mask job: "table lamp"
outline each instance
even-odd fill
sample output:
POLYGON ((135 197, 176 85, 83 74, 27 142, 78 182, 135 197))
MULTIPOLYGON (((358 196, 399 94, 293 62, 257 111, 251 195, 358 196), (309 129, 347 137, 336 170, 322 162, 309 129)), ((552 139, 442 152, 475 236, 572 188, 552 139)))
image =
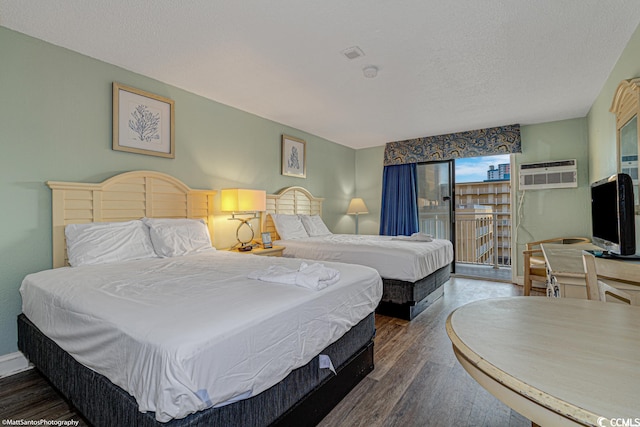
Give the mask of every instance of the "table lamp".
POLYGON ((358 214, 368 214, 368 209, 362 198, 353 198, 350 203, 346 214, 356 214, 356 219, 355 234, 358 235, 358 214))
POLYGON ((250 221, 258 217, 258 212, 262 212, 266 210, 266 191, 262 190, 240 189, 222 189, 221 194, 221 211, 226 212, 232 212, 232 217, 228 220, 238 220, 240 223, 236 231, 236 238, 240 246, 237 250, 244 251, 250 251, 254 245, 250 244, 256 235, 250 221), (240 239, 240 229, 246 225, 249 229, 252 236, 247 240, 240 239), (244 217, 248 215, 252 215, 249 217, 244 217))

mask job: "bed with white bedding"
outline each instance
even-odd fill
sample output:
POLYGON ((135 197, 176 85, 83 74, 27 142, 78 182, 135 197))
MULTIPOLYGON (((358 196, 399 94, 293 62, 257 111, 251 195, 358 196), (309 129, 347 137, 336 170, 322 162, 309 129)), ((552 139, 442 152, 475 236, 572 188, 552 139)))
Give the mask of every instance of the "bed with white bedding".
POLYGON ((443 284, 450 278, 450 265, 453 261, 453 246, 449 240, 434 239, 419 233, 412 237, 332 234, 323 223, 321 217, 323 199, 315 197, 307 190, 301 187, 289 187, 274 195, 267 195, 267 211, 263 218, 263 230, 271 233, 274 244, 284 246, 283 256, 326 261, 343 262, 368 266, 376 269, 383 279, 384 289, 382 299, 376 312, 411 320, 443 294, 443 284))
POLYGON ((361 266, 327 263, 302 271, 309 261, 224 252, 203 246, 201 236, 209 235, 206 224, 211 192, 202 193, 201 204, 194 202, 192 190, 168 176, 152 172, 135 172, 115 177, 101 184, 74 186, 70 183, 50 183, 54 191, 54 258, 73 265, 31 274, 22 283, 23 311, 18 320, 19 348, 52 383, 95 425, 165 425, 170 426, 225 425, 314 424, 373 368, 372 343, 375 328, 372 314, 382 294, 381 279, 375 270, 361 266), (152 217, 151 205, 166 217, 166 208, 174 212, 174 219, 154 222, 132 221, 124 214, 108 224, 91 224, 97 212, 102 219, 113 220, 114 212, 100 205, 124 207, 129 216, 133 188, 144 188, 145 212, 137 217, 152 217), (74 235, 72 222, 65 220, 67 243, 55 239, 55 229, 61 213, 64 218, 78 218, 68 211, 72 206, 86 210, 86 205, 77 199, 91 195, 90 223, 78 227, 80 237, 74 235), (305 276, 305 280, 275 282, 248 278, 253 272, 263 279, 274 266, 295 278, 307 271, 332 273, 327 276, 305 276), (109 237, 108 256, 86 256, 85 246, 106 230, 109 237), (140 231, 148 227, 153 254, 149 252, 148 244, 116 237, 123 229, 127 236, 135 235, 128 226, 140 231), (156 203, 152 200, 180 199, 177 203, 156 203), (56 213, 56 200, 62 198, 63 211, 56 213), (337 372, 336 376, 325 366, 328 362, 337 372), (185 226, 198 228, 185 233, 185 226), (169 252, 160 257, 161 248, 169 252))
POLYGON ((285 247, 283 255, 289 257, 350 263, 369 266, 376 269, 383 278, 393 278, 400 281, 415 282, 427 276, 451 262, 452 256, 450 241, 439 239, 435 239, 428 241, 421 241, 389 236, 334 234, 288 240, 279 240, 274 243, 285 247))
MULTIPOLYGON (((380 279, 374 270, 346 264, 326 264, 340 272, 340 281, 319 291, 300 286, 247 279, 247 258, 235 253, 214 250, 180 257, 145 259, 74 268, 68 267, 44 271, 27 276, 22 284, 23 312, 39 329, 82 364, 103 375, 135 397, 141 411, 154 413, 157 420, 163 422, 205 409, 257 395, 284 379, 291 371, 304 365, 374 310, 381 295, 380 279)), ((301 260, 252 256, 251 271, 260 271, 274 264, 294 269, 300 268, 301 260)))

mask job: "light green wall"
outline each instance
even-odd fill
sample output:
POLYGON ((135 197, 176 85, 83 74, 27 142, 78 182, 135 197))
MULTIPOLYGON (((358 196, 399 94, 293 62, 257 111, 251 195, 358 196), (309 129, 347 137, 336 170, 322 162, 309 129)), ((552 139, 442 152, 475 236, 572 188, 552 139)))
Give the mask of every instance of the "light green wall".
POLYGON ((356 151, 356 183, 357 195, 364 200, 368 208, 369 214, 359 216, 359 230, 360 234, 370 234, 375 235, 379 234, 381 205, 382 185, 384 150, 384 146, 362 149, 356 151))
POLYGON ((513 254, 518 274, 522 275, 521 256, 525 243, 560 236, 590 236, 590 197, 589 188, 590 180, 588 172, 587 126, 586 118, 575 119, 525 126, 521 126, 522 153, 515 155, 515 163, 513 167, 515 196, 512 203, 512 223, 516 228, 513 232, 516 237, 515 253, 513 254), (577 159, 578 188, 536 190, 518 191, 517 180, 517 173, 520 164, 525 163, 567 159, 577 159))
MULTIPOLYGON (((345 214, 350 199, 355 193, 355 150, 203 98, 157 81, 0 27, 0 199, 4 207, 0 211, 0 356, 16 351, 16 316, 22 311, 18 289, 25 274, 51 268, 51 199, 46 180, 99 182, 120 172, 143 169, 160 171, 177 177, 193 188, 222 188, 238 186, 263 189, 271 193, 292 185, 303 185, 313 193, 325 198, 324 216, 328 226, 335 232, 353 232, 353 220, 345 214), (111 150, 111 124, 112 85, 114 81, 171 98, 176 104, 176 159, 166 159, 111 150), (280 136, 284 133, 307 140, 307 179, 281 176, 280 171, 280 136)), ((224 214, 216 217, 215 246, 224 247, 233 243, 235 226, 224 214)))

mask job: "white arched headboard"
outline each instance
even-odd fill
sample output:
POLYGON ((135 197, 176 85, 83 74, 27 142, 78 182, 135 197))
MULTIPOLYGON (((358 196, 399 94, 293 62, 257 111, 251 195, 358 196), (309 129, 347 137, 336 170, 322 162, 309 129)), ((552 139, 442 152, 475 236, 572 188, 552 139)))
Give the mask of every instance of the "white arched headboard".
POLYGON ((184 218, 203 219, 206 223, 213 240, 213 198, 216 192, 212 190, 193 190, 179 180, 169 175, 152 171, 133 171, 114 176, 100 183, 58 182, 48 181, 47 185, 52 189, 52 220, 53 268, 68 265, 64 228, 67 224, 78 223, 127 221, 144 217, 153 218, 184 218))
POLYGON ((271 233, 272 240, 280 240, 270 214, 272 213, 279 214, 292 214, 315 215, 322 216, 322 203, 324 199, 313 196, 307 189, 297 186, 283 188, 278 194, 268 194, 266 197, 266 211, 262 216, 262 231, 271 233))

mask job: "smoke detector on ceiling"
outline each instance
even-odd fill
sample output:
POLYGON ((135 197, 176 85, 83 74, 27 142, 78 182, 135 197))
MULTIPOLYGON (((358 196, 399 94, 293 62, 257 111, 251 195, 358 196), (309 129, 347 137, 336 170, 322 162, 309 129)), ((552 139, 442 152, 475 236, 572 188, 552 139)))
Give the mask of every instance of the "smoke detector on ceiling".
POLYGON ((346 49, 342 51, 342 53, 347 59, 351 60, 364 56, 364 53, 359 47, 355 46, 346 49))
POLYGON ((363 68, 363 73, 366 78, 374 78, 376 77, 378 72, 378 68, 375 66, 367 66, 363 68))

